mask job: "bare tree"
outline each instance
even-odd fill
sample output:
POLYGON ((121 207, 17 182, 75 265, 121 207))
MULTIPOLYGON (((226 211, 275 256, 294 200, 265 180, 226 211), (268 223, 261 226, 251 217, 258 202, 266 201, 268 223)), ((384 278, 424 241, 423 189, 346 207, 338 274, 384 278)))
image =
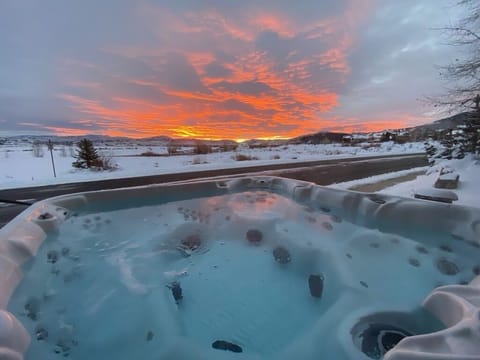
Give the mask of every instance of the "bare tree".
POLYGON ((32 153, 34 157, 39 158, 44 156, 44 152, 42 144, 39 141, 35 140, 32 144, 32 153))
POLYGON ((478 110, 475 103, 477 95, 480 94, 480 2, 477 0, 458 0, 456 4, 461 10, 463 15, 457 23, 452 26, 441 28, 448 40, 448 44, 458 49, 457 56, 453 62, 447 65, 439 67, 441 78, 446 82, 446 89, 445 94, 431 99, 435 105, 454 111, 470 111, 473 109, 478 110))

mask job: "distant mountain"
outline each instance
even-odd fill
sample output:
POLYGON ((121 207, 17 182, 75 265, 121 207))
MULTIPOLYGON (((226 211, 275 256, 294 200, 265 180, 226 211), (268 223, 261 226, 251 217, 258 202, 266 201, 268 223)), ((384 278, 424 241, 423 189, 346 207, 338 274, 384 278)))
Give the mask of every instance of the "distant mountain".
POLYGON ((231 140, 202 140, 196 139, 182 138, 178 138, 176 139, 170 139, 169 143, 174 145, 181 146, 194 146, 198 144, 203 144, 211 146, 232 145, 238 144, 235 141, 231 140))
POLYGON ((305 143, 310 144, 322 144, 334 142, 342 142, 343 137, 351 134, 347 133, 326 132, 318 132, 318 133, 303 135, 287 141, 291 144, 305 143))
POLYGON ((354 134, 330 132, 321 132, 305 135, 289 140, 289 142, 294 144, 298 143, 319 144, 333 142, 341 143, 344 136, 352 136, 361 139, 361 138, 366 140, 371 139, 380 138, 382 134, 386 133, 387 131, 392 134, 407 136, 411 139, 419 140, 423 140, 431 136, 437 131, 451 129, 455 129, 457 126, 465 123, 469 114, 466 112, 437 120, 431 123, 403 129, 383 129, 385 130, 369 133, 358 133, 354 134))
POLYGON ((468 116, 468 112, 464 112, 458 114, 435 121, 431 123, 405 129, 405 131, 409 133, 411 138, 424 139, 431 135, 437 131, 451 129, 455 129, 459 125, 465 124, 467 120, 468 116))
POLYGON ((143 138, 139 139, 135 139, 135 141, 156 141, 165 142, 169 142, 173 140, 171 137, 165 136, 154 136, 152 137, 143 138))

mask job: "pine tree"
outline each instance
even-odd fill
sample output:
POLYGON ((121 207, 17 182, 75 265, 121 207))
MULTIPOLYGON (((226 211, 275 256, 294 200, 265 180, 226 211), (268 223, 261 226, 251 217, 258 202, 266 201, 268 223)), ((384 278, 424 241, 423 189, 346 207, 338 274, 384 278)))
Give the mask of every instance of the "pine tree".
POLYGON ((442 141, 441 139, 441 144, 443 148, 442 152, 438 155, 442 158, 450 160, 453 158, 454 144, 454 140, 451 129, 449 129, 444 135, 442 141))
POLYGON ((77 143, 77 153, 75 157, 77 160, 71 164, 73 167, 82 168, 89 168, 97 166, 99 163, 99 156, 96 149, 93 145, 92 141, 87 139, 83 139, 77 143))
POLYGON ((437 147, 433 144, 433 142, 431 138, 429 138, 424 144, 427 155, 428 161, 430 166, 433 166, 435 162, 434 156, 436 155, 438 151, 437 147))
POLYGON ((475 105, 474 110, 468 114, 466 125, 464 131, 465 135, 466 147, 466 151, 475 154, 480 154, 480 103, 480 94, 475 99, 475 105))

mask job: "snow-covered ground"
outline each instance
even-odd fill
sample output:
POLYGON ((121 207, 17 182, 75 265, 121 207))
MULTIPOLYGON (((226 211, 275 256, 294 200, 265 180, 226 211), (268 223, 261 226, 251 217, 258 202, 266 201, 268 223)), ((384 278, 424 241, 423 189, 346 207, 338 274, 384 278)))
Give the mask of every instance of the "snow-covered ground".
POLYGON ((433 189, 433 185, 442 168, 450 169, 460 175, 459 187, 453 191, 457 194, 458 200, 453 204, 480 207, 480 193, 479 189, 480 175, 480 160, 475 160, 468 156, 460 160, 437 160, 437 164, 431 167, 417 168, 398 172, 388 173, 381 175, 332 185, 332 187, 346 189, 366 184, 372 184, 406 175, 413 172, 424 170, 426 175, 420 175, 414 180, 404 182, 378 191, 380 193, 413 198, 416 191, 421 191, 429 188, 433 189))
POLYGON ((118 165, 118 169, 113 171, 95 171, 72 168, 74 149, 58 146, 53 153, 57 178, 54 177, 50 155, 46 148, 41 149, 44 156, 34 158, 31 144, 5 145, 0 145, 0 190, 12 188, 97 180, 194 171, 251 166, 325 159, 392 154, 416 153, 424 151, 423 143, 409 143, 401 145, 386 142, 375 144, 360 144, 356 146, 343 146, 339 144, 317 145, 291 145, 250 149, 241 145, 236 151, 210 153, 205 155, 147 156, 138 156, 143 153, 150 152, 167 155, 167 146, 155 146, 126 144, 112 147, 98 146, 100 153, 112 158, 113 162, 118 165), (234 160, 238 153, 252 158, 252 160, 242 161, 234 160))
MULTIPOLYGON (((343 146, 339 144, 313 145, 304 144, 250 149, 241 145, 236 151, 218 152, 202 155, 150 156, 139 156, 145 152, 167 155, 167 147, 162 145, 146 145, 118 144, 114 146, 99 146, 99 153, 111 158, 118 168, 113 171, 96 171, 72 168, 74 149, 60 146, 56 147, 53 153, 57 178, 54 177, 50 155, 46 148, 42 149, 43 155, 39 157, 34 157, 31 144, 13 144, 0 146, 0 190, 12 188, 129 177, 228 168, 242 167, 281 163, 292 163, 303 161, 377 155, 413 153, 421 152, 425 149, 423 143, 409 143, 401 145, 388 142, 374 145, 362 144, 355 146, 343 146), (247 156, 252 160, 240 161, 234 160, 238 154, 247 156)), ((460 176, 460 186, 455 191, 459 199, 454 203, 478 207, 480 206, 480 193, 477 188, 480 177, 480 161, 467 157, 461 160, 442 160, 432 167, 417 168, 398 172, 390 173, 333 185, 333 187, 348 189, 359 185, 376 183, 388 179, 397 178, 414 172, 425 171, 425 175, 420 175, 414 180, 405 182, 380 190, 381 193, 408 197, 412 197, 417 190, 432 187, 441 167, 453 168, 460 176)))

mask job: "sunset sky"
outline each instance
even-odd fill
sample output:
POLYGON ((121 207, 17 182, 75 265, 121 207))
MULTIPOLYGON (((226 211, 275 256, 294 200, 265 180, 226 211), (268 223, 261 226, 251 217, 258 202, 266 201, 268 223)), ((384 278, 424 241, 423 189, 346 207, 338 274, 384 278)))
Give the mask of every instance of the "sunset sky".
POLYGON ((83 0, 79 1, 51 0, 0 0, 0 135, 37 134, 81 135, 86 134, 139 137, 161 135, 217 139, 282 138, 320 131, 363 131, 410 126, 434 120, 431 109, 418 99, 441 90, 437 66, 455 59, 456 49, 445 45, 445 40, 435 28, 451 25, 456 19, 452 0, 205 0, 83 0))

